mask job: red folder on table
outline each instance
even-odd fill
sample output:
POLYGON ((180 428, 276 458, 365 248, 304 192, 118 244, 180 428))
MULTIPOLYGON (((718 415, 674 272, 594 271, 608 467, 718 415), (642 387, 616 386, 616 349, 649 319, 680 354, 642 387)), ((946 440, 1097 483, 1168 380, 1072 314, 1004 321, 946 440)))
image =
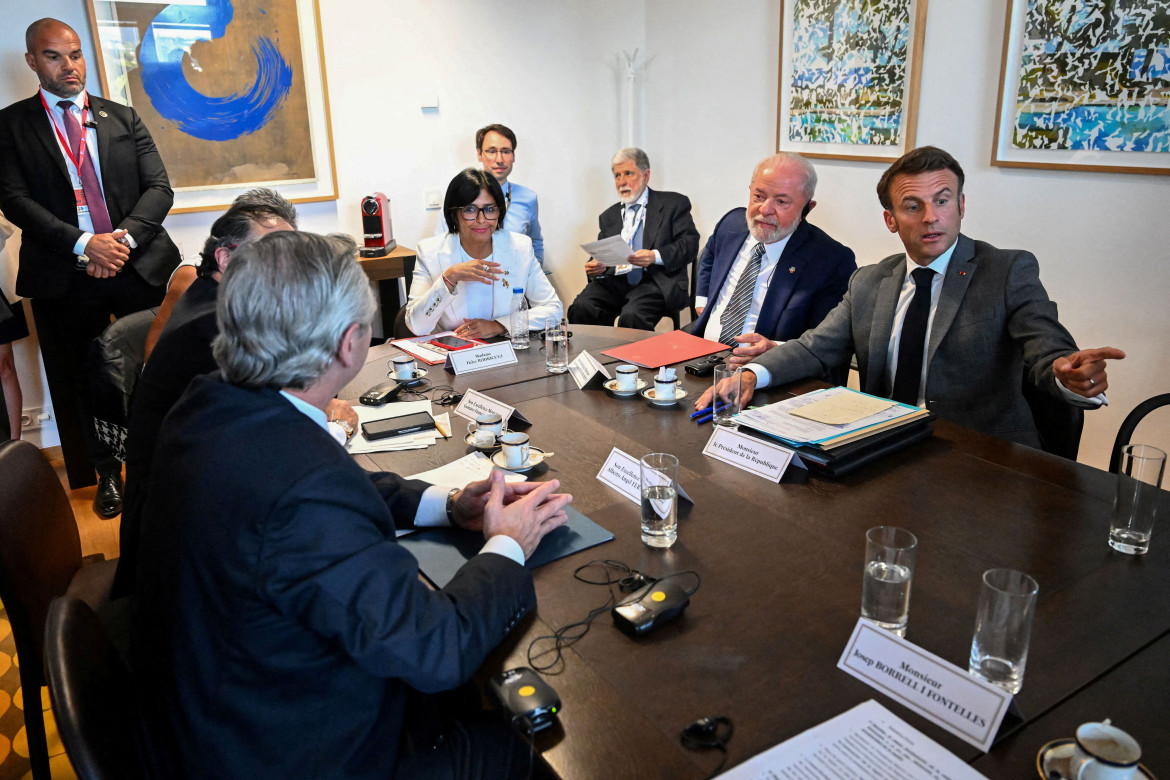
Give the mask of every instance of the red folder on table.
POLYGON ((605 355, 646 368, 653 369, 663 366, 691 360, 729 349, 727 345, 697 337, 680 330, 676 330, 630 344, 603 351, 605 355))

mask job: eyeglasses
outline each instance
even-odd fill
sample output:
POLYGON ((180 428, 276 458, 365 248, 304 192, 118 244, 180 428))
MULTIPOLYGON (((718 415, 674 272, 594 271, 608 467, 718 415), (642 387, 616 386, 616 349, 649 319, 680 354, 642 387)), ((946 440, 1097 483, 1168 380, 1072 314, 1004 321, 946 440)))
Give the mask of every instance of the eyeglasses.
POLYGON ((489 205, 481 208, 474 205, 471 205, 457 209, 462 218, 466 221, 475 221, 481 213, 486 221, 493 221, 498 218, 499 210, 497 206, 493 205, 489 205))
POLYGON ((494 148, 483 149, 481 153, 488 156, 494 157, 498 156, 507 158, 514 156, 514 150, 510 148, 498 148, 500 149, 494 148))

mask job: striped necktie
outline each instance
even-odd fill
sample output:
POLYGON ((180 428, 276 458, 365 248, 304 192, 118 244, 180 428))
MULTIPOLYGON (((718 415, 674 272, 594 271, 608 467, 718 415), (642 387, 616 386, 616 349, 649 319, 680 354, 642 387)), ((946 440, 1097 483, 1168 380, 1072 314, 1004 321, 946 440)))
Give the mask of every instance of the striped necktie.
POLYGON ((730 346, 738 346, 735 337, 741 335, 754 297, 756 283, 765 253, 765 245, 761 242, 755 245, 746 268, 738 281, 728 304, 721 316, 721 328, 719 341, 730 346))

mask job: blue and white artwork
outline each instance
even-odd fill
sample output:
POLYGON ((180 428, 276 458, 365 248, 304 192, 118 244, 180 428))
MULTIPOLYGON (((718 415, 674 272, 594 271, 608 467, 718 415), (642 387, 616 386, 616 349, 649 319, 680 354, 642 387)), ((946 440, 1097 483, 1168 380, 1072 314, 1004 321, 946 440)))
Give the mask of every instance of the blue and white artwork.
POLYGON ((905 130, 905 97, 911 36, 911 0, 794 0, 788 134, 789 141, 891 147, 902 143, 905 130))
POLYGON ((277 184, 313 181, 316 175, 308 109, 297 0, 183 0, 166 4, 135 0, 93 0, 111 98, 133 105, 149 128, 176 189, 234 187, 257 183, 277 184))
POLYGON ((1027 0, 1011 144, 1018 149, 1170 153, 1170 0, 1027 0))

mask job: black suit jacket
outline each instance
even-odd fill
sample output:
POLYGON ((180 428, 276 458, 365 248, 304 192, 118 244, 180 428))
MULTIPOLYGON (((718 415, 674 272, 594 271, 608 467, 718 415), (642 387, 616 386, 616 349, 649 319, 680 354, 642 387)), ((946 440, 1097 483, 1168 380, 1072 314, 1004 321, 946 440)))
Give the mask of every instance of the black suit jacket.
MULTIPOLYGON (((66 294, 72 273, 76 273, 73 248, 83 231, 78 227, 75 201, 66 163, 38 94, 0 110, 0 211, 23 231, 16 291, 22 296, 51 298, 66 294)), ((126 229, 137 244, 128 261, 148 283, 162 285, 179 262, 179 252, 161 224, 173 204, 173 194, 163 162, 146 127, 132 108, 90 95, 90 114, 97 125, 98 153, 104 195, 113 227, 126 229)))
POLYGON ((529 572, 508 558, 488 553, 473 557, 441 592, 420 583, 416 559, 396 542, 395 527, 411 525, 425 484, 387 474, 367 474, 330 435, 272 389, 251 390, 199 376, 169 416, 157 449, 142 530, 142 566, 131 631, 131 655, 161 776, 171 778, 393 778, 408 685, 425 693, 449 689, 466 681, 536 600, 529 572))
MULTIPOLYGON (((663 262, 662 266, 652 265, 645 269, 641 284, 654 283, 661 289, 668 310, 679 310, 689 305, 689 298, 687 270, 697 257, 698 251, 699 235, 691 216, 691 204, 687 197, 678 193, 649 190, 643 232, 642 249, 659 250, 663 262)), ((599 239, 621 234, 622 226, 622 204, 618 203, 603 211, 599 218, 599 239)))
MULTIPOLYGON (((793 339, 819 324, 844 296, 850 276, 857 268, 853 252, 817 227, 802 220, 788 240, 769 284, 754 331, 771 340, 793 339)), ((707 297, 707 304, 698 320, 687 328, 689 332, 702 336, 717 300, 749 233, 743 207, 729 212, 720 220, 704 249, 698 272, 696 294, 707 297)))

